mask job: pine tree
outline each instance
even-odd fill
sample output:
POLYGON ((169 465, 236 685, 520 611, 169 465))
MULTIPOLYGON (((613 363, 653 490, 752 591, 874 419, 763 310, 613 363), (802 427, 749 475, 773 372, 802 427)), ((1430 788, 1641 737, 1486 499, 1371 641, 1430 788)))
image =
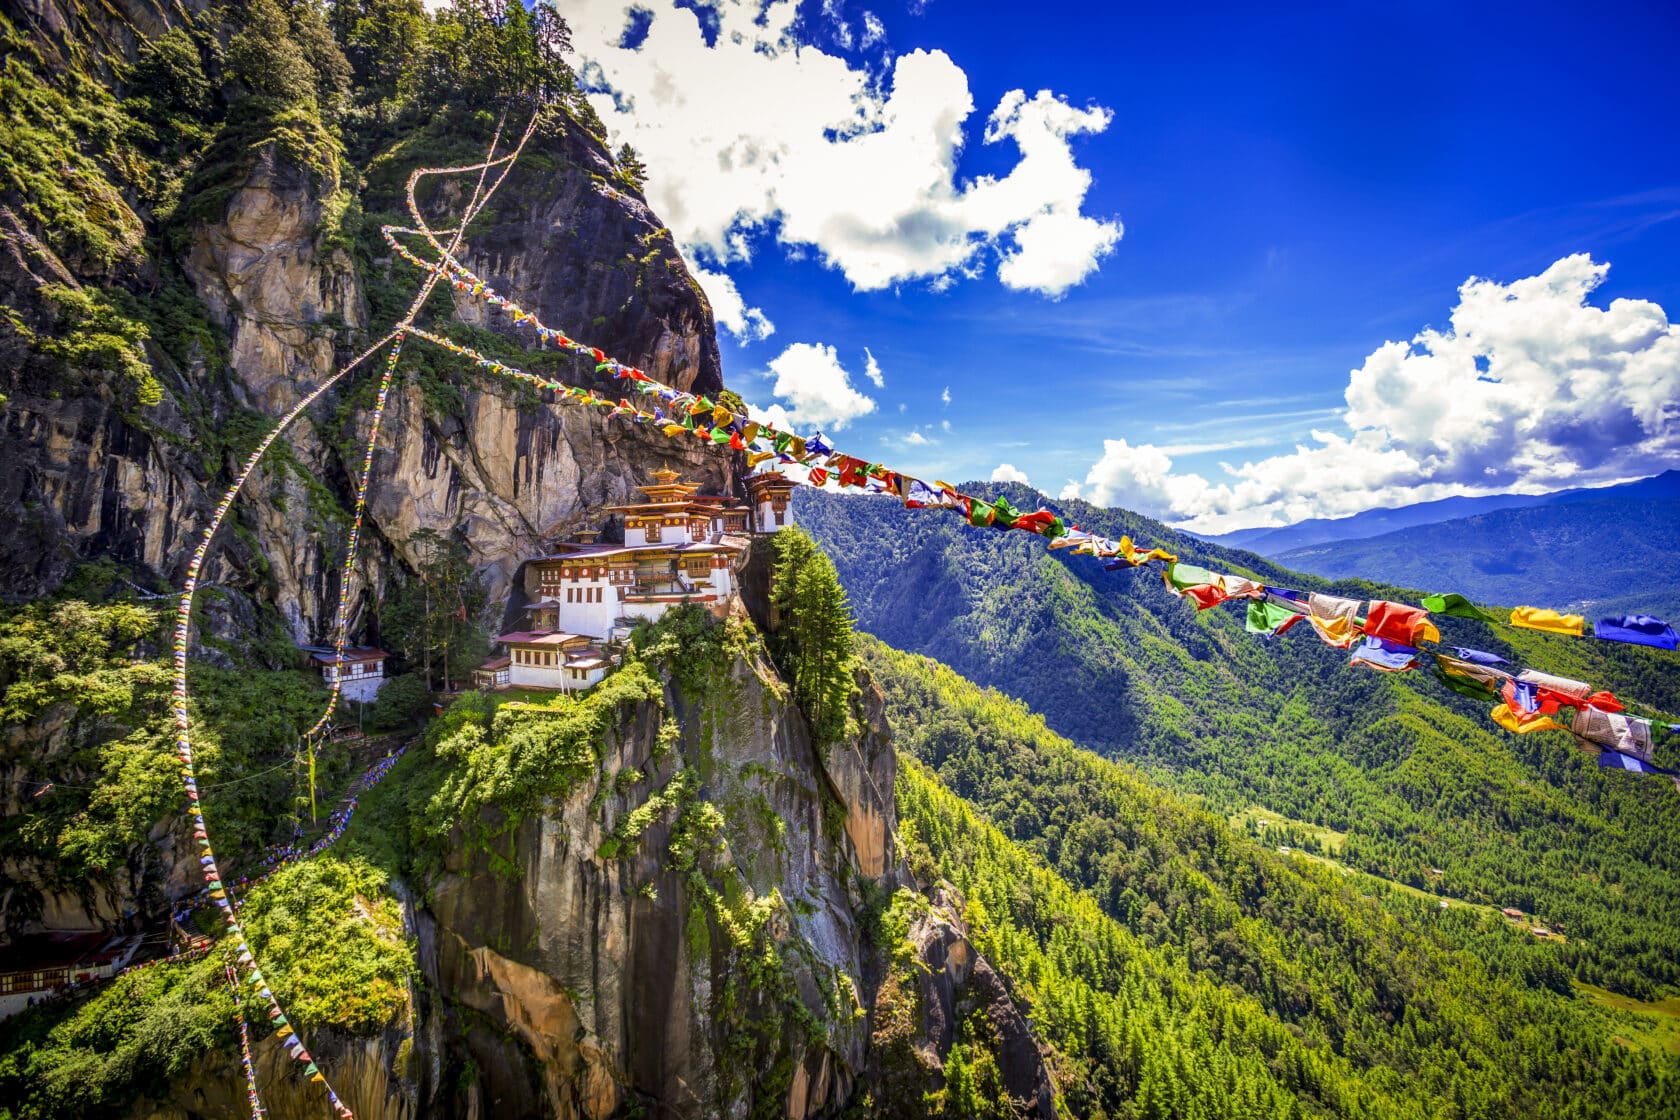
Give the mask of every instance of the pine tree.
POLYGON ((845 735, 848 711, 856 686, 852 646, 853 624, 849 604, 833 564, 805 533, 793 528, 781 530, 775 538, 776 557, 771 596, 775 615, 772 649, 783 672, 790 677, 795 699, 807 718, 818 744, 836 742, 845 735))

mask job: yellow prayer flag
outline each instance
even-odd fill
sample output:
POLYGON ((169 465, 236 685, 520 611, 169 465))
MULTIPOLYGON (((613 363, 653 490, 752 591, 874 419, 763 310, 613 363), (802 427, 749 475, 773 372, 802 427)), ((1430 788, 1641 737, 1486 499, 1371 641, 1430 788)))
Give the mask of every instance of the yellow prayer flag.
POLYGON ((1549 718, 1542 716, 1523 720, 1506 704, 1502 703, 1494 708, 1490 714, 1495 723, 1514 733, 1523 734, 1541 730, 1567 730, 1564 726, 1549 718))
POLYGON ((1573 636, 1582 637, 1585 619, 1579 615, 1564 615, 1554 610, 1521 606, 1512 610, 1510 624, 1517 627, 1573 636))
POLYGON ((749 469, 756 466, 764 461, 775 457, 775 452, 750 452, 747 457, 749 469))

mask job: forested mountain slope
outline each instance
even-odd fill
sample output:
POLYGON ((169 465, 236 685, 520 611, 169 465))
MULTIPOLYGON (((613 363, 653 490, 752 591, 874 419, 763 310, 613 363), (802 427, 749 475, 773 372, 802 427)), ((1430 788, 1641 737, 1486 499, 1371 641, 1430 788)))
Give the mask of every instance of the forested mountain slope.
POLYGON ((1153 786, 1137 771, 1072 746, 1019 703, 968 682, 944 666, 864 638, 860 646, 883 691, 901 757, 898 791, 901 828, 913 870, 945 875, 967 894, 978 943, 1018 983, 1068 1079, 1064 1092, 1080 1116, 1635 1116, 1660 1114, 1675 1101, 1676 1056, 1636 1044, 1639 1022, 1571 993, 1562 947, 1538 942, 1500 918, 1464 908, 1443 911, 1397 896, 1378 903, 1330 868, 1267 851, 1213 815, 1153 786))
MULTIPOLYGON (((937 657, 970 679, 1025 700, 1072 740, 1133 762, 1172 787, 1201 794, 1221 813, 1247 810, 1347 833, 1341 859, 1353 866, 1432 893, 1526 912, 1569 933, 1562 959, 1582 980, 1645 996, 1680 983, 1680 840, 1673 826, 1676 792, 1669 782, 1601 771, 1561 733, 1510 736, 1487 721, 1487 705, 1456 696, 1424 673, 1390 675, 1357 668, 1303 627, 1272 641, 1243 632, 1242 612, 1224 607, 1197 613, 1146 571, 1108 572, 1087 557, 1065 558, 1024 535, 972 529, 951 513, 906 510, 894 500, 812 494, 798 507, 801 520, 834 558, 863 628, 896 647, 937 657)), ((1446 638, 1606 687, 1670 713, 1680 710, 1680 668, 1670 654, 1445 619, 1446 638)), ((1091 530, 1157 542, 1191 560, 1278 583, 1360 597, 1402 593, 1355 581, 1333 583, 1285 571, 1254 556, 1196 542, 1137 515, 1071 503, 1069 513, 1091 530)), ((1041 496, 1006 487, 1016 505, 1030 508, 1041 496)), ((1024 796, 1019 812, 1048 811, 1024 796)))

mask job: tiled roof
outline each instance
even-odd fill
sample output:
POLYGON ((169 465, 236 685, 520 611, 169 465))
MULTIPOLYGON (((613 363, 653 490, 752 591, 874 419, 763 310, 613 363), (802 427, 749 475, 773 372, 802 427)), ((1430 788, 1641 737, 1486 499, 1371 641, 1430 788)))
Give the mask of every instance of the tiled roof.
POLYGON ((560 645, 579 639, 581 635, 550 631, 517 631, 496 636, 495 640, 504 644, 527 645, 560 645))
MULTIPOLYGON (((342 660, 347 663, 377 661, 388 659, 390 655, 384 651, 371 647, 345 648, 342 660)), ((310 660, 325 665, 333 664, 339 660, 338 655, 332 651, 324 653, 312 653, 310 660)))
POLYGON ((497 671, 509 667, 511 663, 511 658, 507 656, 503 656, 487 660, 477 668, 481 671, 497 671))

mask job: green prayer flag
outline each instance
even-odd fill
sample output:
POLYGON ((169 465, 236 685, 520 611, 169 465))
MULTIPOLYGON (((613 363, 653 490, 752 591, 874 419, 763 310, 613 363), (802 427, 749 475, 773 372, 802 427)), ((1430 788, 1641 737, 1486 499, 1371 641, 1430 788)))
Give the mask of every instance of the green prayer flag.
POLYGON ((1165 575, 1168 581, 1175 589, 1182 590, 1193 586, 1215 585, 1221 583, 1221 577, 1206 569, 1195 565, 1174 561, 1168 565, 1165 575))
POLYGON ((1441 683, 1451 690, 1467 697, 1484 700, 1497 698, 1497 693, 1491 686, 1469 678, 1457 677, 1439 669, 1436 674, 1441 683))
POLYGON ((1020 515, 1003 496, 996 500, 992 508, 994 513, 993 526, 1002 529, 1012 528, 1020 515))
POLYGON ((978 502, 970 502, 969 521, 972 526, 979 527, 987 527, 991 525, 996 514, 995 508, 978 502))
POLYGON ((1450 616, 1470 618, 1493 623, 1497 620, 1481 610, 1463 596, 1455 593, 1429 595, 1422 600, 1423 607, 1430 612, 1450 616))
POLYGON ((1296 617, 1297 613, 1279 604, 1263 599, 1249 601, 1245 627, 1249 633, 1270 634, 1290 619, 1296 617))

